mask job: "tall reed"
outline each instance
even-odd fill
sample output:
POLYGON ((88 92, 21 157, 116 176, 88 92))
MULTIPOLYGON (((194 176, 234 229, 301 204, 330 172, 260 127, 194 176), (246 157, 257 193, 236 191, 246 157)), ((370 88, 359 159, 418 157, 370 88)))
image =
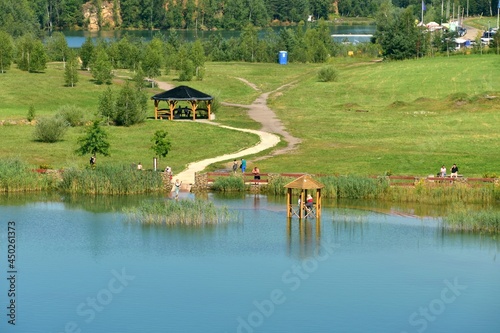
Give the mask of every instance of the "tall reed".
POLYGON ((347 175, 345 176, 332 176, 318 177, 317 179, 325 186, 322 190, 322 196, 329 198, 369 199, 377 198, 389 188, 389 183, 382 177, 376 179, 351 175, 347 175))
POLYGON ((211 187, 212 191, 227 192, 236 191, 240 192, 245 191, 245 186, 243 178, 240 176, 230 176, 226 177, 217 177, 214 181, 211 187))
POLYGON ((160 191, 164 189, 161 173, 148 171, 141 171, 133 169, 129 166, 119 166, 101 165, 93 169, 89 168, 83 169, 67 169, 63 174, 63 178, 58 188, 62 191, 67 193, 88 194, 109 194, 114 195, 152 193, 160 191))
POLYGON ((197 226, 212 225, 228 222, 230 218, 230 214, 227 207, 217 207, 211 201, 201 200, 186 200, 167 200, 163 202, 142 202, 139 207, 127 208, 125 211, 129 218, 145 224, 172 225, 193 225, 197 226))
POLYGON ((5 160, 0 160, 0 192, 24 192, 50 190, 54 188, 57 180, 55 175, 49 174, 41 174, 36 172, 29 167, 29 165, 17 159, 9 159, 5 160))
POLYGON ((380 199, 396 202, 416 202, 428 204, 446 204, 459 202, 466 203, 491 203, 498 199, 500 192, 500 188, 492 184, 479 187, 471 187, 466 184, 457 183, 451 184, 436 184, 421 182, 414 187, 400 187, 396 186, 392 187, 381 196, 380 199))

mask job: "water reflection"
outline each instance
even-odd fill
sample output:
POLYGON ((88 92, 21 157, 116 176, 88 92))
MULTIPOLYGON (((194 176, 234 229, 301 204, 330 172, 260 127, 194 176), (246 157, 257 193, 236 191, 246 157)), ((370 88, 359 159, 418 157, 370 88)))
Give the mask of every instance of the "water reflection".
POLYGON ((321 223, 320 219, 313 220, 307 219, 301 219, 287 218, 287 227, 286 231, 287 239, 287 252, 288 256, 297 257, 303 259, 315 256, 321 255, 321 223))

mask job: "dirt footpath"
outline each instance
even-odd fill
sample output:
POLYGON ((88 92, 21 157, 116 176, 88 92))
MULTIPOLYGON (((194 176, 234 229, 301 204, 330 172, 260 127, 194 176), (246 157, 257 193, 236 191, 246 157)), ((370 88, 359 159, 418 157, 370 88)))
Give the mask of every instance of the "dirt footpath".
MULTIPOLYGON (((280 135, 287 142, 287 146, 283 148, 275 150, 270 155, 261 157, 252 161, 260 160, 272 156, 289 152, 294 149, 302 141, 287 132, 282 123, 276 116, 276 115, 267 105, 267 100, 270 94, 274 93, 293 84, 287 84, 271 92, 263 93, 250 105, 245 105, 225 103, 220 104, 231 106, 246 108, 250 117, 255 121, 261 123, 262 127, 260 131, 225 126, 214 122, 203 120, 196 120, 196 121, 229 129, 241 131, 255 134, 259 136, 260 142, 254 146, 240 151, 190 163, 185 170, 174 176, 173 180, 178 179, 183 182, 182 190, 189 191, 191 186, 194 182, 194 176, 196 172, 200 172, 209 165, 217 162, 240 158, 248 155, 252 155, 276 146, 280 141, 280 135)), ((174 86, 166 82, 156 81, 157 84, 160 89, 167 90, 174 88, 174 86)), ((255 85, 241 78, 236 78, 258 91, 259 90, 255 85)))

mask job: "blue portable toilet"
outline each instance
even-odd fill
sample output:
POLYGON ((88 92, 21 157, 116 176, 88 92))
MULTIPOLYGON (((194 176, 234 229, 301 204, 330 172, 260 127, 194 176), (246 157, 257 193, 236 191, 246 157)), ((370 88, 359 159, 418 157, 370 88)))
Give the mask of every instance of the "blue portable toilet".
POLYGON ((286 65, 288 61, 288 55, 287 51, 279 51, 279 64, 284 65, 286 65))

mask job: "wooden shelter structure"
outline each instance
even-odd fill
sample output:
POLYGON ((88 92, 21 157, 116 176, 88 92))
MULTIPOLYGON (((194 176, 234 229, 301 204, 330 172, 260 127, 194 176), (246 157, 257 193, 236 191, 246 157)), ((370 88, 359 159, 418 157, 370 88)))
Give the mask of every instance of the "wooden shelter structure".
POLYGON ((185 86, 179 86, 172 89, 155 95, 150 98, 154 101, 155 111, 155 119, 162 118, 165 116, 170 120, 174 120, 174 116, 179 117, 191 118, 196 121, 196 112, 202 110, 207 112, 207 118, 211 120, 211 104, 213 100, 213 97, 195 89, 185 86), (191 108, 176 108, 176 106, 179 101, 186 101, 191 104, 191 108), (206 101, 207 109, 198 109, 198 101, 206 101), (169 106, 168 108, 159 109, 159 103, 162 101, 168 102, 169 106))
POLYGON ((314 199, 313 208, 313 212, 318 219, 321 215, 321 209, 322 205, 321 198, 321 190, 325 186, 319 182, 315 180, 309 175, 304 175, 285 185, 284 187, 287 188, 287 217, 292 217, 294 214, 300 218, 307 217, 305 204, 305 200, 309 190, 316 190, 316 194, 314 199), (293 198, 292 193, 294 189, 300 190, 299 202, 298 207, 298 211, 293 207, 296 207, 297 202, 294 202, 293 198))

